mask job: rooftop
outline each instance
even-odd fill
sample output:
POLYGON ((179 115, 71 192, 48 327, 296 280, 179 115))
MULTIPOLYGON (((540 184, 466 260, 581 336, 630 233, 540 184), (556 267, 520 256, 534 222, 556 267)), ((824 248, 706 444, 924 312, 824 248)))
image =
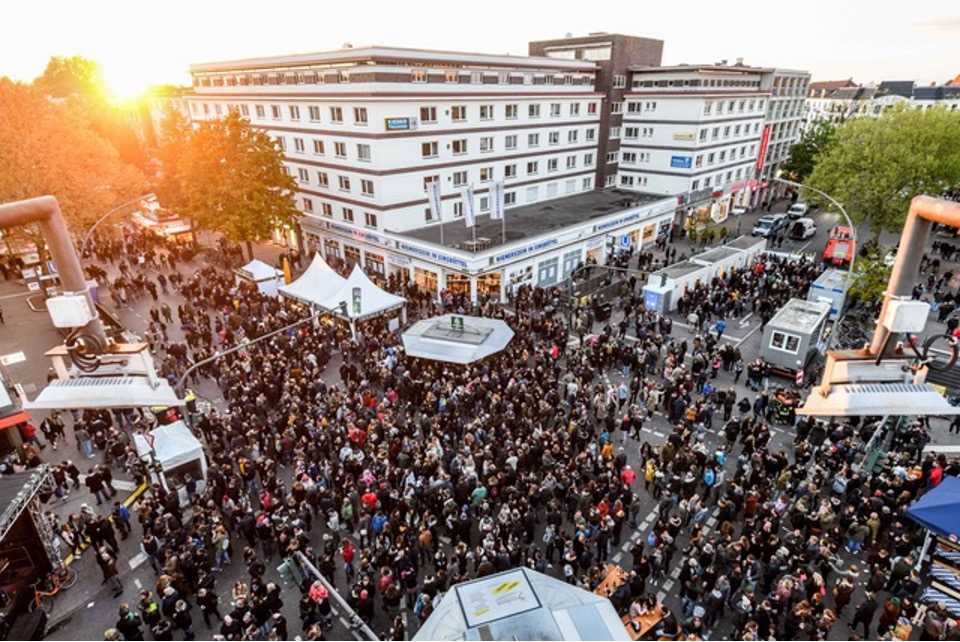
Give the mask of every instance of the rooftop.
POLYGON ((659 270, 650 277, 649 281, 653 282, 653 275, 662 275, 672 279, 676 279, 696 271, 704 269, 705 266, 689 261, 682 261, 670 265, 659 270))
POLYGON ((720 246, 697 255, 693 256, 692 259, 711 264, 719 262, 734 255, 740 254, 741 250, 724 246, 720 246))
MULTIPOLYGON (((502 238, 502 222, 485 215, 477 216, 476 239, 488 239, 487 247, 496 247, 513 242, 538 236, 598 218, 673 197, 634 192, 614 188, 587 192, 507 209, 505 220, 506 239, 502 238)), ((443 246, 453 248, 464 247, 463 243, 474 238, 473 229, 466 227, 462 218, 443 223, 443 246)), ((440 223, 429 226, 397 233, 398 235, 440 245, 440 223)))
POLYGON ((795 298, 790 300, 780 309, 768 324, 772 326, 789 329, 805 333, 811 333, 816 327, 831 311, 831 303, 822 301, 809 301, 795 298))
POLYGON ((213 72, 246 69, 308 66, 312 64, 350 63, 364 61, 381 61, 385 62, 414 61, 422 64, 454 62, 464 64, 550 68, 561 70, 594 70, 598 67, 594 62, 534 56, 501 55, 380 46, 350 47, 328 51, 191 64, 190 72, 213 72))
POLYGON ((713 64, 680 64, 678 65, 657 66, 639 65, 634 65, 629 67, 630 71, 644 73, 664 73, 687 72, 707 72, 711 73, 720 72, 753 73, 770 72, 773 68, 755 67, 744 65, 731 64, 727 65, 713 64))

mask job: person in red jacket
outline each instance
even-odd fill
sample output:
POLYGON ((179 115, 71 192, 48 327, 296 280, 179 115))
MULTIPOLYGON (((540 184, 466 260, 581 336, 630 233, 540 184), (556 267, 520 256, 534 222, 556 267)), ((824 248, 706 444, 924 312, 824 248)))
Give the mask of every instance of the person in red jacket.
POLYGON ((353 563, 355 555, 355 549, 351 541, 347 538, 342 538, 340 553, 344 561, 344 568, 347 578, 352 579, 354 575, 354 568, 353 563))

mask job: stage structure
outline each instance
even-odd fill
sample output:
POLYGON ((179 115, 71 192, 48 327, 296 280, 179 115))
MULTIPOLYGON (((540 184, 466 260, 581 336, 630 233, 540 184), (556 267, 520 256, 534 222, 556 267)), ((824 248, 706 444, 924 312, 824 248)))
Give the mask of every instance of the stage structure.
POLYGON ((491 318, 448 314, 419 321, 402 335, 402 339, 405 351, 408 356, 460 364, 469 364, 483 359, 505 349, 514 336, 514 332, 503 320, 491 318))

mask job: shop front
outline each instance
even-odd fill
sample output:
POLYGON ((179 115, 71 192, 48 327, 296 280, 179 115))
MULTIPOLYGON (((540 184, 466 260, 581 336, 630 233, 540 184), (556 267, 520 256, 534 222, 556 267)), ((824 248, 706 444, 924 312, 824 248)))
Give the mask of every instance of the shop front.
POLYGON ((438 294, 438 275, 435 271, 419 267, 414 267, 414 280, 420 290, 429 292, 433 294, 438 294))
POLYGON ((348 268, 352 269, 353 266, 361 263, 361 250, 354 246, 344 244, 344 259, 348 268))
POLYGON ((480 275, 477 280, 477 291, 479 296, 488 297, 495 297, 499 298, 501 295, 501 283, 502 285, 501 273, 498 271, 480 275))
POLYGON ((384 256, 367 250, 365 256, 364 269, 371 278, 375 277, 383 280, 386 276, 384 256))
POLYGON ((448 272, 446 276, 446 290, 456 294, 470 295, 470 277, 462 274, 452 272, 448 272))
POLYGON ((338 265, 342 258, 339 241, 329 238, 325 238, 323 244, 323 255, 329 265, 338 265))
POLYGON ((296 225, 284 224, 281 226, 274 227, 271 234, 272 241, 278 245, 293 249, 299 249, 299 236, 296 225))

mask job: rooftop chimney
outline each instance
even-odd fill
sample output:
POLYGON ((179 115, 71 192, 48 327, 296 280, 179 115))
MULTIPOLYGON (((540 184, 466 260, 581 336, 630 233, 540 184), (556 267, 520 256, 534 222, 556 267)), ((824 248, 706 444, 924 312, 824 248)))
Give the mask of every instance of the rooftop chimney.
POLYGON ((736 60, 736 66, 744 66, 742 57, 737 57, 736 60))

